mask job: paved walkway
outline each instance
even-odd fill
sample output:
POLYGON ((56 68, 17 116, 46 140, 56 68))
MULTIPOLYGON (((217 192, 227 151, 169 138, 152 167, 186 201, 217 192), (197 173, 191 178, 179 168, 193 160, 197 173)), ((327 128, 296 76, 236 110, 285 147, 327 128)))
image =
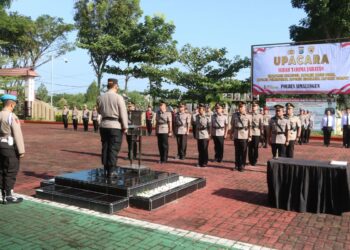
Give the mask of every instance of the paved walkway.
MULTIPOLYGON (((158 158, 158 150, 155 136, 144 137, 143 150, 143 163, 151 168, 168 171, 190 176, 201 176, 207 178, 207 187, 169 204, 161 208, 150 212, 132 208, 128 208, 118 213, 118 215, 219 237, 278 249, 350 249, 350 213, 345 213, 341 216, 292 212, 271 208, 267 202, 266 161, 272 157, 270 149, 261 149, 258 166, 249 168, 243 173, 232 171, 234 150, 232 141, 226 140, 225 145, 225 155, 224 162, 220 164, 210 163, 208 168, 202 169, 194 168, 198 154, 195 140, 190 139, 188 146, 188 158, 184 161, 170 160, 169 164, 161 165, 157 164, 158 158)), ((16 192, 33 195, 42 178, 48 178, 62 173, 92 168, 100 165, 100 142, 99 135, 91 132, 85 133, 81 131, 75 132, 71 130, 63 131, 62 126, 52 125, 23 124, 27 154, 21 164, 21 171, 18 177, 16 192)), ((335 142, 329 147, 323 147, 321 141, 311 141, 308 145, 296 146, 295 158, 326 160, 346 160, 350 162, 350 150, 341 147, 341 142, 335 142)), ((129 163, 123 159, 127 156, 127 145, 124 137, 123 146, 120 154, 119 165, 125 165, 129 163)), ((174 157, 176 153, 176 144, 175 139, 170 139, 170 156, 174 157)), ((213 146, 210 141, 210 156, 213 157, 213 146)))
POLYGON ((59 208, 59 207, 26 200, 26 201, 16 206, 10 205, 0 207, 0 211, 1 215, 0 220, 0 249, 112 249, 214 249, 239 249, 231 246, 234 245, 240 246, 239 243, 226 241, 223 246, 217 243, 209 243, 221 240, 203 235, 195 237, 188 232, 184 232, 179 230, 159 230, 154 228, 132 225, 132 221, 119 219, 119 221, 112 218, 108 215, 90 214, 79 211, 74 211, 68 208, 59 208))

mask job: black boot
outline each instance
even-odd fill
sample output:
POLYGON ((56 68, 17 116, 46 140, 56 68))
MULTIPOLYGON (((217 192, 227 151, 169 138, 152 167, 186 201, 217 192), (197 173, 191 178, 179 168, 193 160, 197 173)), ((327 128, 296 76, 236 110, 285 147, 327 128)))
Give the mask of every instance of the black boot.
POLYGON ((2 204, 5 204, 6 197, 5 190, 1 189, 1 200, 2 204))
POLYGON ((13 195, 13 191, 11 190, 6 190, 6 197, 4 203, 5 204, 14 204, 19 203, 23 201, 23 198, 21 197, 17 197, 13 195))

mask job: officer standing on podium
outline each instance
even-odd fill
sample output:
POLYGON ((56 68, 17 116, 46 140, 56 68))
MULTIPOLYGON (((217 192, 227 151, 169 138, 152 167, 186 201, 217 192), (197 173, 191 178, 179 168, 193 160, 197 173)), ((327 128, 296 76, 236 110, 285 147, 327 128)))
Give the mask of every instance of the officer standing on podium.
POLYGON ((118 83, 117 79, 108 79, 107 87, 108 91, 103 95, 98 97, 97 102, 98 111, 101 115, 100 133, 102 145, 102 163, 104 166, 104 171, 106 178, 111 178, 113 169, 117 164, 117 157, 121 147, 123 133, 126 133, 128 128, 128 120, 126 107, 125 102, 122 96, 118 94, 118 83))
POLYGON ((269 128, 270 126, 270 137, 269 141, 271 145, 273 157, 276 158, 277 156, 281 157, 285 157, 286 155, 286 148, 289 144, 289 133, 290 127, 289 122, 284 116, 283 110, 283 106, 279 104, 278 104, 273 107, 275 107, 276 115, 270 119, 269 128))
POLYGON ((23 201, 23 198, 17 197, 13 195, 13 189, 16 181, 16 177, 18 172, 20 163, 20 159, 24 156, 25 151, 23 137, 19 121, 17 117, 13 112, 17 101, 17 96, 6 94, 1 97, 4 107, 0 114, 0 186, 3 204, 10 203, 18 203, 23 201))
POLYGON ((287 110, 286 115, 286 119, 288 119, 290 128, 289 133, 289 142, 287 146, 286 147, 286 157, 291 158, 295 157, 294 156, 294 148, 295 142, 298 142, 298 140, 301 134, 301 122, 299 118, 299 117, 294 115, 294 105, 291 103, 286 103, 286 108, 287 110))

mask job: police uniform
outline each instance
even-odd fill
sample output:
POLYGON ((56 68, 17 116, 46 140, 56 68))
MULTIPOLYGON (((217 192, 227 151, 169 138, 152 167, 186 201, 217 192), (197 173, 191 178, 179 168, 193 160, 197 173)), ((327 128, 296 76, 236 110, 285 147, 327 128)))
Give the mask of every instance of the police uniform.
MULTIPOLYGON (((295 157, 294 156, 294 147, 296 139, 300 136, 301 126, 301 122, 298 116, 293 115, 293 113, 290 117, 288 114, 284 117, 287 119, 288 119, 290 128, 289 133, 289 142, 287 146, 286 147, 286 157, 291 158, 295 157)), ((287 103, 286 106, 287 110, 290 107, 294 108, 294 105, 290 103, 287 103)))
POLYGON ((302 113, 299 116, 299 118, 301 122, 301 132, 298 143, 301 145, 303 142, 304 144, 304 139, 306 131, 305 132, 306 122, 306 115, 302 113))
POLYGON ((310 126, 310 115, 311 114, 307 113, 305 115, 305 123, 303 139, 303 143, 308 143, 309 141, 310 131, 311 133, 310 126))
MULTIPOLYGON (((281 157, 285 157, 286 155, 286 146, 289 142, 288 141, 289 135, 288 135, 290 128, 289 122, 284 116, 280 117, 276 115, 270 119, 269 125, 270 129, 271 144, 272 152, 274 158, 277 156, 281 157)), ((275 105, 276 110, 279 109, 283 109, 283 105, 275 105)))
POLYGON ((252 139, 248 144, 248 155, 249 161, 252 166, 255 166, 257 162, 259 154, 258 155, 260 137, 262 133, 263 129, 263 115, 259 113, 258 109, 256 112, 252 112, 251 114, 252 118, 252 125, 251 123, 252 130, 251 128, 252 134, 252 139))
POLYGON ((97 110, 96 110, 92 111, 92 113, 91 120, 93 121, 94 131, 94 132, 98 132, 98 126, 99 128, 98 119, 99 114, 97 110))
POLYGON ((105 175, 110 178, 112 172, 117 163, 117 157, 120 150, 121 145, 122 141, 122 130, 127 130, 128 126, 127 112, 125 102, 122 96, 116 93, 113 87, 118 84, 116 79, 108 79, 108 86, 112 86, 106 93, 98 97, 97 101, 98 107, 98 111, 102 116, 100 127, 100 131, 102 146, 102 164, 104 165, 105 175))
POLYGON ((66 129, 68 128, 68 123, 69 109, 65 107, 62 112, 62 118, 65 130, 66 129))
POLYGON ((88 126, 90 114, 89 110, 86 108, 84 108, 83 111, 82 118, 84 127, 84 131, 88 131, 88 126))
POLYGON ((235 150, 235 168, 240 171, 243 171, 245 167, 246 162, 247 150, 247 144, 249 139, 250 141, 251 137, 251 131, 252 117, 251 115, 246 113, 244 114, 239 112, 235 112, 232 116, 231 123, 231 134, 233 138, 234 142, 235 150))
POLYGON ((198 112, 196 111, 192 114, 191 118, 191 122, 192 128, 193 138, 196 138, 196 117, 198 114, 198 112))
POLYGON ((172 130, 171 126, 172 124, 172 116, 170 112, 162 112, 160 109, 156 114, 156 136, 157 134, 158 147, 160 155, 160 163, 166 163, 168 159, 168 155, 169 147, 168 138, 170 134, 171 136, 172 130))
POLYGON ((350 148, 350 108, 347 108, 342 116, 342 121, 343 139, 343 146, 347 148, 350 148))
POLYGON ((211 117, 211 135, 213 139, 214 145, 215 157, 215 161, 220 162, 222 162, 223 158, 224 150, 224 137, 226 136, 228 123, 228 116, 225 114, 214 113, 211 117))
POLYGON ((147 110, 145 116, 146 114, 146 124, 148 136, 150 136, 152 133, 152 125, 153 117, 153 113, 154 112, 147 110))
POLYGON ((187 142, 189 130, 190 123, 191 121, 190 114, 189 114, 185 112, 177 112, 175 115, 174 128, 174 132, 176 137, 178 153, 177 154, 178 157, 183 160, 186 156, 187 146, 187 142))
POLYGON ((72 116, 73 126, 74 130, 77 130, 78 126, 78 116, 79 112, 75 107, 75 110, 74 108, 72 112, 72 116))
MULTIPOLYGON (((271 115, 269 114, 264 114, 263 117, 263 131, 264 129, 263 136, 263 147, 266 148, 267 148, 269 141, 268 143, 269 137, 269 122, 271 118, 271 115)), ((266 107, 265 110, 267 109, 266 107)))
POLYGON ((208 163, 208 148, 210 133, 210 120, 208 116, 206 114, 202 115, 198 114, 196 117, 195 128, 196 126, 196 131, 197 147, 199 155, 198 158, 198 167, 205 167, 208 163))
POLYGON ((3 109, 0 113, 0 186, 2 197, 3 203, 17 203, 21 202, 24 198, 15 197, 12 193, 15 183, 20 164, 20 156, 23 156, 25 152, 24 142, 19 120, 15 114, 10 110, 6 108, 6 102, 11 101, 16 102, 17 100, 16 96, 6 94, 1 97, 1 101, 3 102, 5 107, 3 109))

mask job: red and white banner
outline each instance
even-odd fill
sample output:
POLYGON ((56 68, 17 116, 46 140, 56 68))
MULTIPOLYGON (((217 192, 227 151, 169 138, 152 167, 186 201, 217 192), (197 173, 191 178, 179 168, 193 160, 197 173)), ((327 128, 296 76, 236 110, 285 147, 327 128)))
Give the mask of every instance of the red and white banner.
POLYGON ((253 92, 255 95, 260 94, 350 94, 350 42, 342 43, 314 44, 289 46, 263 47, 258 47, 253 49, 253 92))

